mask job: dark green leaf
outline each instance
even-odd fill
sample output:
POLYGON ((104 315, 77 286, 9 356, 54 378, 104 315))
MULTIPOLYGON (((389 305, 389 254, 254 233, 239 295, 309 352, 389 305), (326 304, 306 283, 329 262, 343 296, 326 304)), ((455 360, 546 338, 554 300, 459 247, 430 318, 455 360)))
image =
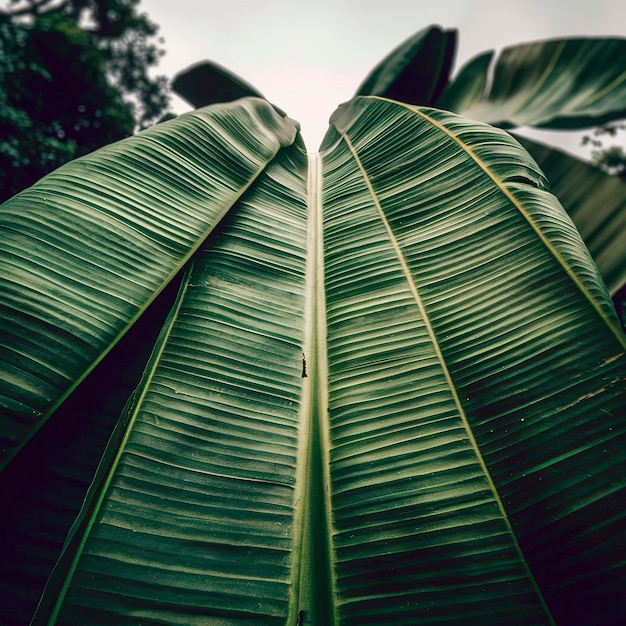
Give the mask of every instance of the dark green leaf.
POLYGON ((190 257, 277 152, 294 141, 297 131, 292 121, 279 116, 269 104, 256 98, 191 113, 158 125, 130 139, 112 145, 66 165, 0 206, 0 405, 1 467, 5 465, 62 401, 100 361, 190 257))
POLYGON ((503 127, 509 127, 529 125, 538 127, 558 129, 573 129, 586 128, 626 117, 626 38, 580 39, 551 40, 506 47, 496 61, 491 86, 480 101, 476 102, 476 87, 485 82, 488 70, 484 65, 487 57, 480 57, 473 66, 460 73, 447 89, 448 94, 444 100, 454 106, 455 111, 467 117, 503 127))
POLYGON ((381 100, 356 100, 333 117, 335 129, 323 144, 328 358, 330 470, 338 601, 346 623, 442 624, 487 623, 608 623, 626 612, 622 592, 625 531, 619 520, 626 501, 622 447, 625 441, 626 366, 625 343, 609 298, 579 236, 531 160, 507 133, 439 111, 408 107, 381 100))
POLYGON ((112 467, 90 499, 50 588, 37 619, 45 623, 50 613, 63 624, 124 623, 130 616, 145 623, 191 623, 201 618, 207 623, 284 623, 292 598, 294 541, 299 542, 305 482, 302 382, 307 227, 306 204, 306 156, 299 145, 282 152, 251 187, 196 256, 182 296, 157 345, 132 414, 129 429, 112 467))
POLYGON ((374 68, 357 90, 356 95, 373 95, 426 106, 434 104, 447 83, 455 51, 456 41, 456 30, 443 30, 435 25, 418 32, 395 49, 374 68))
POLYGON ((437 108, 453 111, 462 111, 470 108, 482 99, 486 90, 488 71, 494 55, 493 50, 477 56, 464 65, 452 81, 448 83, 436 103, 437 108))
POLYGON ((194 65, 176 75, 172 83, 172 90, 197 108, 217 103, 230 102, 245 97, 258 97, 263 98, 264 96, 252 86, 241 78, 217 64, 209 61, 205 61, 194 65))
POLYGON ((551 190, 559 199, 575 224, 598 266, 610 293, 615 294, 626 282, 626 182, 615 176, 610 176, 594 166, 583 162, 561 151, 520 136, 516 137, 535 159, 550 182, 551 190))

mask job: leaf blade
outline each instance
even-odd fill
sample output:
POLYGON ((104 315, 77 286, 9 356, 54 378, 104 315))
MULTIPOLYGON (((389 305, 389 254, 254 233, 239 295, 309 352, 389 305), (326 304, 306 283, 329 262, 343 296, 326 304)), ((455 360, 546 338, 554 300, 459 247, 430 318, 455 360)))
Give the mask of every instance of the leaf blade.
POLYGON ((437 26, 431 26, 418 32, 390 52, 367 76, 357 90, 355 96, 378 96, 405 101, 413 104, 432 105, 438 98, 448 79, 455 51, 456 41, 456 30, 443 30, 437 26))
POLYGON ((2 419, 2 467, 6 464, 45 419, 100 360, 188 258, 278 149, 294 140, 296 128, 262 101, 249 101, 188 114, 69 164, 2 205, 2 355, 3 371, 1 393, 4 412, 2 419), (220 174, 214 175, 209 167, 218 163, 220 174), (208 166, 203 174, 195 160, 208 166))
MULTIPOLYGON (((326 267, 337 267, 337 278, 327 277, 327 288, 339 299, 335 310, 329 294, 329 359, 337 365, 330 403, 335 445, 333 494, 335 515, 351 510, 351 517, 340 518, 338 551, 363 540, 362 559, 341 562, 338 577, 348 624, 391 614, 397 624, 417 619, 461 623, 465 619, 485 619, 482 609, 508 622, 560 618, 570 608, 558 588, 567 585, 568 573, 549 561, 550 549, 543 543, 544 553, 535 549, 532 525, 545 523, 557 534, 559 526, 544 516, 534 500, 531 514, 519 496, 537 465, 524 468, 514 440, 502 440, 502 431, 523 429, 532 435, 520 444, 536 465, 544 447, 562 448, 548 464, 568 469, 575 483, 579 459, 601 460, 594 451, 574 444, 585 427, 597 432, 588 411, 600 416, 600 407, 576 406, 579 395, 567 380, 578 381, 595 398, 593 386, 611 379, 603 400, 616 417, 624 396, 624 339, 617 329, 610 301, 572 225, 563 238, 563 211, 541 188, 546 181, 516 143, 499 130, 484 128, 442 112, 365 99, 343 108, 332 120, 339 133, 327 136, 322 157, 344 163, 336 190, 328 189, 329 221, 336 221, 326 267), (364 537, 393 527, 393 499, 416 497, 413 490, 389 480, 381 496, 367 483, 386 469, 417 484, 449 468, 462 486, 462 469, 472 466, 472 456, 452 461, 469 442, 444 384, 437 383, 439 366, 425 369, 432 344, 417 312, 402 277, 391 278, 393 260, 383 263, 378 250, 388 238, 379 227, 367 193, 359 194, 340 135, 349 135, 420 294, 478 446, 525 558, 499 558, 511 568, 505 573, 481 569, 481 589, 488 589, 489 607, 480 606, 477 588, 455 588, 455 598, 433 595, 434 606, 427 602, 429 589, 419 577, 415 560, 423 558, 432 537, 407 531, 426 522, 416 499, 403 510, 405 529, 382 535, 378 555, 364 537), (549 265, 572 287, 568 296, 586 304, 560 304, 552 314, 544 305, 553 295, 532 292, 544 280, 549 265), (387 581, 374 596, 365 583, 367 559, 381 558, 393 541, 405 545, 379 568, 374 578, 387 581), (423 460, 427 469, 419 470, 407 440, 417 440, 422 431, 424 446, 433 432, 443 439, 423 460), (570 332, 589 354, 603 353, 606 359, 590 374, 578 365, 580 354, 563 339, 570 332), (516 564, 530 568, 549 607, 547 614, 532 596, 534 586, 513 573, 516 564), (547 375, 545 383, 535 378, 533 367, 555 368, 554 341, 561 360, 569 352, 562 379, 547 375), (571 438, 553 445, 542 421, 549 414, 571 438), (578 316, 593 327, 600 318, 598 343, 581 341, 586 332, 576 328, 578 316), (503 575, 517 582, 510 598, 497 586, 503 575), (436 415, 452 420, 446 429, 437 430, 436 415), (563 411, 587 423, 572 426, 563 411), (365 508, 372 517, 370 523, 357 513, 365 508), (533 324, 528 317, 532 309, 540 316, 533 324), (577 453, 563 453, 571 441, 577 453), (566 412, 559 394, 570 399, 566 412), (500 212, 511 206, 510 219, 500 212), (367 328, 371 336, 357 341, 367 328), (527 284, 529 272, 538 276, 527 284), (538 610, 532 618, 523 611, 538 610), (383 301, 393 308, 385 313, 383 301), (364 301, 355 299, 362 289, 364 301)), ((614 488, 609 486, 591 507, 585 497, 560 500, 557 476, 551 476, 539 501, 555 508, 583 534, 589 519, 601 517, 602 506, 612 502, 614 488)), ((478 560, 487 560, 493 529, 471 541, 478 560)), ((494 501, 484 483, 465 494, 476 505, 494 501)), ((591 550, 565 542, 569 566, 580 573, 579 550, 591 550)), ((447 545, 462 544, 464 522, 461 509, 447 545)), ((445 564, 430 562, 430 572, 454 563, 471 568, 470 561, 448 555, 445 564)), ((614 547, 620 544, 619 531, 604 529, 603 540, 614 547)), ((606 460, 601 470, 615 479, 619 472, 616 459, 606 460)), ((594 586, 596 611, 601 603, 603 581, 594 586)), ((475 518, 498 524, 504 520, 492 510, 491 517, 475 518)), ((452 507, 439 523, 455 524, 452 507)), ((507 532, 499 532, 501 551, 506 543, 507 532)), ((438 581, 440 594, 445 589, 444 578, 438 581)), ((595 488, 592 480, 579 490, 595 488)), ((606 446, 613 436, 602 436, 606 446)), ((467 572, 461 579, 474 580, 467 572)))
POLYGON ((264 96, 240 77, 227 70, 218 64, 209 61, 205 61, 193 65, 175 76, 172 83, 172 89, 196 108, 207 106, 213 104, 232 101, 244 97, 256 97, 263 98, 264 96))
POLYGON ((303 306, 306 256, 305 161, 301 146, 294 146, 288 155, 281 153, 244 197, 198 257, 178 312, 140 403, 99 510, 91 518, 83 549, 59 614, 63 623, 99 623, 113 615, 123 620, 131 616, 176 623, 202 615, 226 623, 255 620, 259 623, 281 623, 289 609, 294 527, 294 484, 299 455, 302 366, 303 306))
POLYGON ((488 92, 484 94, 482 100, 466 107, 460 94, 465 88, 462 83, 464 75, 459 76, 460 84, 453 80, 448 89, 457 92, 459 108, 453 109, 464 116, 506 128, 525 125, 555 129, 577 129, 600 125, 626 117, 624 102, 626 90, 626 74, 620 61, 626 58, 626 40, 618 38, 578 38, 529 43, 505 48, 496 61, 493 81, 488 92))
POLYGON ((626 259, 623 254, 626 249, 626 183, 617 177, 606 174, 597 168, 576 159, 561 151, 523 137, 516 137, 520 142, 532 155, 549 179, 552 191, 560 200, 577 227, 600 271, 610 293, 614 295, 626 282, 626 259))

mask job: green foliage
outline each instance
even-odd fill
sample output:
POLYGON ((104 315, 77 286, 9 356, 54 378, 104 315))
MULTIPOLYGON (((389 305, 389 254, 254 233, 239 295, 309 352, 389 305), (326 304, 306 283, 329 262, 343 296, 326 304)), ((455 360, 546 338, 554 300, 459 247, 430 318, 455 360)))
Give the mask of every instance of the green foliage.
POLYGON ((148 40, 156 34, 156 28, 145 16, 136 14, 137 2, 103 2, 31 3, 0 13, 2 55, 0 59, 0 84, 3 88, 0 103, 0 122, 3 140, 0 152, 0 199, 6 199, 70 159, 86 154, 99 147, 128 136, 138 127, 144 127, 156 121, 167 106, 166 84, 164 77, 150 78, 149 71, 157 62, 161 51, 148 40), (86 22, 94 25, 88 29, 78 25, 86 22))
POLYGON ((438 104, 445 108, 479 120, 506 128, 529 126, 549 129, 572 130, 594 127, 626 117, 626 85, 620 60, 626 58, 626 40, 622 38, 573 38, 528 43, 504 48, 494 62, 492 52, 484 53, 465 64, 445 89, 438 104), (493 75, 492 81, 487 79, 490 68, 493 75), (578 97, 572 98, 571 93, 576 93, 578 97))
POLYGON ((44 86, 52 80, 51 76, 37 60, 31 59, 24 53, 29 37, 27 30, 0 13, 0 41, 2 48, 0 59, 0 138, 0 198, 3 200, 38 180, 41 176, 73 158, 76 152, 76 144, 72 141, 65 141, 63 136, 59 139, 59 132, 48 123, 41 123, 39 119, 46 100, 38 97, 35 103, 32 95, 45 92, 44 86))
POLYGON ((444 31, 437 27, 430 27, 418 32, 393 51, 373 69, 356 91, 356 95, 368 95, 373 94, 413 104, 432 106, 436 103, 448 81, 452 65, 456 44, 456 30, 444 31))
POLYGON ((613 138, 617 137, 620 131, 626 130, 626 124, 609 124, 595 129, 592 136, 586 135, 582 141, 582 145, 589 145, 593 146, 592 157, 594 164, 601 169, 611 175, 616 176, 626 181, 626 151, 622 145, 616 145, 604 146, 601 137, 606 136, 613 138))
MULTIPOLYGON (((0 500, 2 619, 10 625, 27 622, 48 579, 32 624, 396 624, 609 625, 626 620, 624 539, 626 418, 626 341, 598 268, 550 187, 566 190, 598 258, 611 249, 605 272, 614 272, 622 253, 604 226, 618 224, 620 199, 595 211, 577 197, 577 187, 607 190, 606 175, 585 165, 568 178, 568 158, 526 141, 537 160, 550 164, 550 182, 518 141, 501 129, 445 111, 402 101, 407 87, 412 98, 441 98, 515 118, 518 112, 484 94, 489 55, 449 81, 453 35, 435 28, 421 32, 378 65, 359 91, 383 91, 356 97, 336 111, 318 155, 307 155, 296 123, 258 96, 213 104, 76 159, 0 206, 0 500), (417 58, 434 65, 413 86, 417 58)), ((612 95, 591 107, 572 86, 569 99, 559 86, 581 73, 579 50, 603 58, 619 41, 538 46, 505 55, 498 90, 518 89, 539 99, 523 115, 570 125, 594 115, 604 120, 624 113, 623 97, 606 68, 612 95), (568 49, 557 79, 530 66, 530 58, 568 49), (506 81, 506 67, 525 80, 506 81)), ((216 102, 211 85, 227 96, 255 89, 216 66, 201 66, 190 73, 208 81, 203 89, 178 80, 192 100, 216 102)), ((607 96, 604 79, 585 74, 607 96)))
MULTIPOLYGON (((535 42, 508 47, 496 58, 493 51, 484 52, 468 62, 451 78, 445 60, 450 57, 455 38, 436 26, 422 31, 397 48, 372 71, 356 93, 390 97, 408 103, 431 105, 510 130, 518 126, 575 130, 599 126, 594 132, 595 138, 606 133, 614 137, 622 125, 614 122, 626 116, 626 85, 622 65, 617 59, 626 59, 626 39, 614 38, 605 39, 581 38, 535 42), (418 88, 405 78, 416 63, 427 58, 432 59, 428 70, 417 63, 421 80, 418 88), (439 95, 434 101, 429 90, 439 95)), ((548 176, 553 190, 577 226, 590 249, 615 300, 615 306, 624 327, 626 327, 621 295, 626 288, 626 226, 623 208, 626 204, 626 186, 616 182, 612 175, 620 175, 624 164, 624 154, 619 146, 593 153, 595 167, 591 167, 556 149, 521 138, 523 144, 548 176)), ((586 142, 600 148, 601 141, 587 137, 586 142)))

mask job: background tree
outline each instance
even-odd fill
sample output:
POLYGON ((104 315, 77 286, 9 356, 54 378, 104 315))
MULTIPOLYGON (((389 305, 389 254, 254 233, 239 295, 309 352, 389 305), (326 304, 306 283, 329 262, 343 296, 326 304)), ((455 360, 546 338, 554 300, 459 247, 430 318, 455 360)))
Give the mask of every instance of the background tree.
POLYGON ((131 134, 134 130, 150 126, 162 116, 168 105, 167 82, 164 76, 151 77, 150 72, 164 52, 154 40, 158 27, 137 10, 139 0, 67 0, 60 3, 49 0, 13 1, 0 15, 0 137, 0 202, 5 200, 64 162, 131 134))
POLYGON ((626 131, 626 122, 605 125, 594 130, 593 134, 584 136, 582 141, 582 145, 591 145, 594 149, 591 155, 594 164, 609 174, 617 176, 626 182, 626 152, 623 145, 616 144, 610 145, 605 147, 601 138, 606 136, 610 137, 612 141, 620 139, 620 132, 621 134, 622 144, 626 145, 626 141, 624 138, 624 131, 626 131))

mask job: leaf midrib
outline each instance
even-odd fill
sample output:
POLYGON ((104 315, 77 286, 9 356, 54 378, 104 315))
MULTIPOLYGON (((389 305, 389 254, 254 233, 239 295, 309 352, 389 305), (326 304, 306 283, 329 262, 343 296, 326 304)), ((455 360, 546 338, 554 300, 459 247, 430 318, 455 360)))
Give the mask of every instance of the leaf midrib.
POLYGON ((303 390, 300 423, 298 462, 295 498, 295 525, 292 587, 288 624, 310 623, 339 624, 334 577, 335 572, 330 494, 329 456, 330 440, 328 418, 328 384, 327 379, 325 294, 324 289, 323 223, 321 199, 322 172, 319 154, 308 154, 308 232, 307 247, 308 253, 305 306, 306 315, 303 351, 303 390))
POLYGON ((487 166, 470 147, 463 142, 439 122, 416 108, 411 107, 402 103, 397 103, 432 125, 441 131, 475 162, 499 190, 524 218, 545 247, 555 259, 578 289, 587 300, 624 349, 626 349, 626 337, 616 325, 611 323, 601 308, 599 302, 593 296, 575 272, 551 242, 544 234, 528 212, 503 183, 487 166))

